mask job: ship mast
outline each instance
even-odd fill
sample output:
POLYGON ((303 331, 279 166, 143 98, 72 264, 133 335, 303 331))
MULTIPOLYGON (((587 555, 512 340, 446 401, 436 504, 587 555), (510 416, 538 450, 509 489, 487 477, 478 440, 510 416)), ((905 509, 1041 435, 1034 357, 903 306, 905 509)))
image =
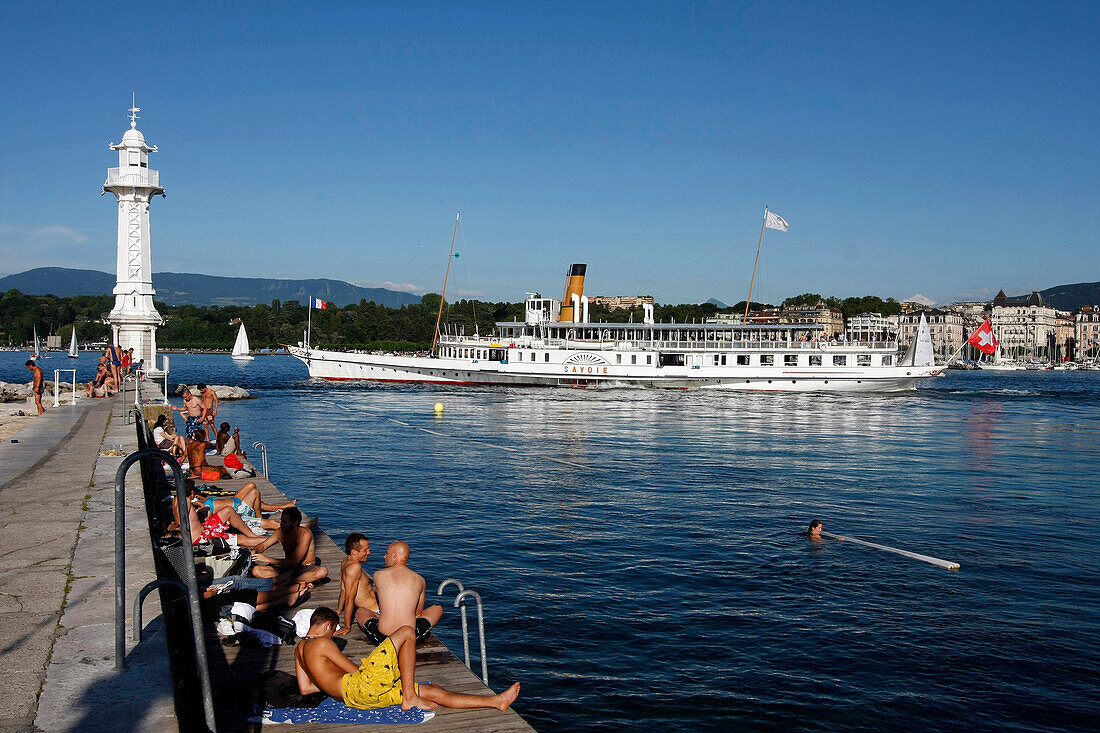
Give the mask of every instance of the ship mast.
POLYGON ((743 320, 743 323, 747 325, 747 319, 751 302, 751 297, 757 269, 764 231, 767 220, 768 207, 765 206, 761 229, 751 281, 743 320))
POLYGON ((440 324, 445 297, 450 268, 454 255, 454 247, 460 215, 458 211, 456 218, 448 260, 438 314, 433 337, 432 347, 430 353, 434 355, 439 335, 440 324))

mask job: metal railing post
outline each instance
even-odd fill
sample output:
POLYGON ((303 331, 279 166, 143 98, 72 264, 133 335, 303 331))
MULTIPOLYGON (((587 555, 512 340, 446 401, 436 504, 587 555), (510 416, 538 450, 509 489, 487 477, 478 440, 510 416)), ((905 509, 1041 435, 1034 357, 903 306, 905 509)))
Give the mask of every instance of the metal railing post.
MULTIPOLYGON (((148 449, 130 454, 121 463, 115 477, 115 639, 116 670, 125 670, 125 489, 125 473, 134 463, 143 458, 153 458, 168 464, 172 470, 175 484, 176 503, 180 518, 181 545, 186 567, 194 567, 193 547, 189 521, 184 521, 188 505, 183 473, 178 461, 166 451, 155 449, 148 449)), ((184 574, 197 664, 199 671, 206 723, 210 731, 216 731, 212 693, 199 600, 199 594, 194 572, 184 574)))
POLYGON ((59 378, 60 370, 55 369, 54 372, 55 377, 54 380, 54 386, 53 390, 54 394, 53 404, 54 408, 59 406, 59 378))
MULTIPOLYGON (((460 608, 461 625, 465 663, 468 668, 470 668, 470 657, 467 612, 464 603, 460 608)), ((461 594, 464 590, 464 584, 459 580, 454 578, 450 578, 443 581, 439 586, 436 594, 442 596, 444 589, 448 586, 452 584, 456 585, 461 594)), ((455 607, 459 606, 456 602, 455 607)))
POLYGON ((257 441, 253 443, 253 448, 259 448, 261 452, 261 458, 262 472, 265 477, 269 479, 267 449, 266 445, 261 442, 257 441))
MULTIPOLYGON (((473 597, 476 601, 478 620, 479 640, 483 683, 488 686, 486 647, 484 631, 483 609, 482 600, 479 593, 476 590, 468 589, 460 592, 456 597, 454 601, 454 606, 459 607, 460 602, 464 601, 467 597, 473 597)), ((467 666, 470 668, 467 650, 467 666)), ((463 622, 465 628, 465 614, 463 614, 463 622)))
POLYGON ((142 609, 143 603, 149 593, 161 587, 169 586, 181 589, 185 596, 187 592, 187 588, 185 584, 179 581, 168 578, 161 578, 152 581, 144 586, 135 598, 133 606, 132 637, 135 642, 140 642, 142 639, 142 609))

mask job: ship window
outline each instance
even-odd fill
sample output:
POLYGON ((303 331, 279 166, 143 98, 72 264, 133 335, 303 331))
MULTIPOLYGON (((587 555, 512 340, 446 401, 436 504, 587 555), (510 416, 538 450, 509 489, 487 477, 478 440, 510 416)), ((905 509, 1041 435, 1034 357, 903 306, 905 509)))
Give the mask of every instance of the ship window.
POLYGON ((622 360, 622 355, 620 354, 616 354, 616 362, 617 364, 621 364, 622 360))
POLYGON ((713 364, 717 367, 720 363, 720 359, 719 355, 715 354, 713 357, 713 364))
POLYGON ((750 356, 746 354, 737 355, 737 365, 742 366, 746 366, 750 365, 750 356))
POLYGON ((637 355, 633 355, 632 353, 631 358, 631 364, 636 364, 637 362, 637 355))
POLYGON ((833 366, 846 366, 847 362, 847 357, 844 355, 833 355, 833 366))
POLYGON ((789 354, 784 356, 784 366, 798 366, 798 354, 789 354))
POLYGON ((723 367, 727 364, 727 358, 726 354, 721 356, 721 360, 720 362, 723 367))
POLYGON ((774 365, 774 355, 769 354, 765 354, 760 356, 760 362, 761 366, 770 366, 774 365))
POLYGON ((870 366, 871 362, 871 358, 869 354, 860 354, 856 356, 857 360, 857 366, 870 366))
POLYGON ((646 362, 648 365, 652 365, 652 356, 651 354, 646 356, 646 362))
POLYGON ((822 355, 811 355, 809 358, 809 362, 810 366, 822 366, 822 355))
POLYGON ((545 352, 544 355, 544 362, 548 362, 550 361, 550 357, 549 352, 545 352))
POLYGON ((882 366, 891 366, 893 362, 893 358, 892 355, 884 355, 882 358, 882 366))

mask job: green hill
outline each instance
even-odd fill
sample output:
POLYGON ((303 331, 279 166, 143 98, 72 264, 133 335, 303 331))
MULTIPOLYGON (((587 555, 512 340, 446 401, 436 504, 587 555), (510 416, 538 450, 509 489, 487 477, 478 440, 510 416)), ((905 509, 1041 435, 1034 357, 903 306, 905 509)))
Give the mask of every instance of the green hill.
MULTIPOLYGON (((153 274, 153 285, 156 291, 156 300, 171 305, 219 306, 268 304, 273 300, 298 301, 304 305, 311 296, 342 306, 364 300, 391 307, 420 303, 420 296, 381 288, 363 288, 343 281, 327 279, 279 279, 228 277, 200 274, 163 272, 153 274)), ((52 267, 34 269, 0 278, 0 292, 15 289, 31 295, 54 295, 60 297, 110 294, 115 284, 115 275, 99 271, 52 267)))

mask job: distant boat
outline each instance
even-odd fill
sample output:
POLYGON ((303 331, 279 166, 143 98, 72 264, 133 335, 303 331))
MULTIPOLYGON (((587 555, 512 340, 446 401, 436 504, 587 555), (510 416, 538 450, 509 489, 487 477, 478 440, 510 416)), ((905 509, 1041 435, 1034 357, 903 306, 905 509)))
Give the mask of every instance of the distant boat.
POLYGON ((74 323, 71 339, 68 353, 68 357, 74 359, 79 358, 77 343, 77 339, 75 331, 75 325, 74 323))
POLYGON ((51 358, 49 354, 42 352, 40 340, 37 334, 36 326, 34 328, 33 332, 34 338, 34 351, 32 357, 35 360, 51 358))
POLYGON ((231 358, 236 361, 250 361, 255 358, 249 354, 250 348, 245 328, 243 323, 241 323, 233 349, 231 358))
POLYGON ((981 370, 1001 372, 1014 371, 1022 370, 1023 367, 1013 362, 1004 359, 1002 353, 1000 344, 998 343, 992 361, 979 361, 978 366, 981 370))

